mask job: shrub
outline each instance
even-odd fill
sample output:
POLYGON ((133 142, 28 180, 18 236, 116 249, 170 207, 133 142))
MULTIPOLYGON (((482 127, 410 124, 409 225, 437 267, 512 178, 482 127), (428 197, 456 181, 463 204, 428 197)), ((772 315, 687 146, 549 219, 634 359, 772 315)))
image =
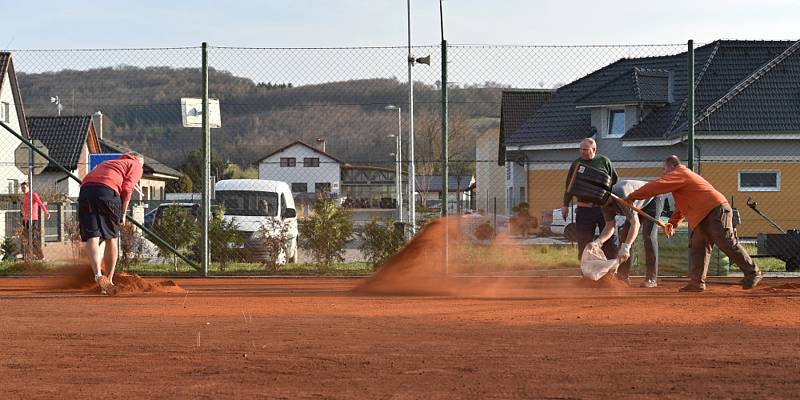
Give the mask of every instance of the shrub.
MULTIPOLYGON (((191 213, 180 206, 169 206, 163 213, 159 221, 158 225, 154 227, 153 231, 171 246, 183 254, 186 254, 190 245, 196 241, 199 235, 196 218, 191 213)), ((173 264, 177 271, 177 257, 165 246, 158 241, 152 240, 158 246, 161 257, 173 256, 173 264)))
POLYGON ((325 272, 335 261, 344 261, 344 245, 349 241, 352 234, 352 223, 349 210, 336 207, 334 200, 324 198, 318 200, 313 208, 313 215, 303 220, 299 226, 300 236, 300 246, 310 252, 312 258, 318 265, 320 272, 325 272))
POLYGON ((0 251, 2 254, 2 260, 14 260, 19 253, 18 247, 15 241, 9 236, 7 236, 0 245, 0 251))
MULTIPOLYGON (((212 217, 209 222, 208 227, 208 242, 211 261, 216 261, 220 263, 220 271, 225 271, 228 263, 240 260, 240 249, 245 242, 245 238, 239 230, 237 224, 233 221, 224 221, 224 208, 215 206, 212 210, 212 217)), ((192 246, 192 252, 195 259, 202 260, 201 242, 202 236, 198 233, 192 246)))
POLYGON ((394 254, 404 245, 405 241, 402 232, 395 228, 393 220, 386 220, 382 221, 376 218, 372 218, 370 222, 365 226, 361 236, 364 241, 360 247, 361 250, 365 256, 372 264, 374 269, 381 265, 384 261, 394 254))
POLYGON ((288 262, 288 252, 291 241, 289 233, 289 225, 279 220, 270 218, 263 223, 253 239, 259 250, 257 253, 261 262, 267 271, 277 271, 280 264, 284 262, 288 262))
POLYGON ((121 249, 119 263, 123 270, 126 271, 129 266, 138 262, 144 259, 146 247, 144 238, 131 223, 126 223, 120 227, 120 245, 121 249))
POLYGON ((481 224, 476 228, 474 233, 475 237, 479 240, 489 240, 493 238, 495 234, 495 230, 488 221, 481 224))

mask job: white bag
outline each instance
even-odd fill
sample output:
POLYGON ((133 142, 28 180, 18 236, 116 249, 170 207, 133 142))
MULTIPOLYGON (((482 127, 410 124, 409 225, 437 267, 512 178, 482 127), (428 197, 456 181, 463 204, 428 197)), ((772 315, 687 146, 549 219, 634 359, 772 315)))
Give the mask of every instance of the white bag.
POLYGON ((619 263, 617 259, 608 260, 600 246, 593 242, 587 245, 584 250, 581 259, 581 269, 583 276, 594 281, 598 280, 611 271, 616 273, 619 263))

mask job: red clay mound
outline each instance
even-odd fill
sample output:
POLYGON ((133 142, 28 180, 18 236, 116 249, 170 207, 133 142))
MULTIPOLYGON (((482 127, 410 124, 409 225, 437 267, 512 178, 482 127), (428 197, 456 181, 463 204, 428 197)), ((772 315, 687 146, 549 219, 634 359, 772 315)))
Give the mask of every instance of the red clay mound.
POLYGON ((450 242, 448 259, 450 266, 454 269, 463 264, 475 260, 466 260, 459 244, 460 235, 457 222, 450 218, 440 218, 426 226, 400 251, 388 259, 379 270, 353 291, 359 292, 407 295, 485 295, 496 294, 499 279, 466 279, 448 276, 444 260, 445 240, 445 229, 449 229, 448 236, 450 242))
MULTIPOLYGON (((121 294, 154 293, 184 293, 184 289, 180 288, 174 281, 168 280, 153 282, 143 279, 138 274, 116 273, 113 279, 113 281, 121 294)), ((97 291, 98 287, 92 276, 91 269, 88 264, 65 267, 60 272, 60 277, 54 286, 55 289, 79 290, 93 292, 97 291)))

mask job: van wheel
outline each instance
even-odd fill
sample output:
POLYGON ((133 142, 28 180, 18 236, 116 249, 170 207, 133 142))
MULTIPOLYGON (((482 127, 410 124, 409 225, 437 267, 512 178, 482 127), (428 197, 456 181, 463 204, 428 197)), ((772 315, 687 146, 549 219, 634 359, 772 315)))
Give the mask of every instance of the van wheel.
POLYGON ((564 235, 567 240, 573 243, 576 239, 576 231, 575 224, 571 223, 564 227, 564 235))

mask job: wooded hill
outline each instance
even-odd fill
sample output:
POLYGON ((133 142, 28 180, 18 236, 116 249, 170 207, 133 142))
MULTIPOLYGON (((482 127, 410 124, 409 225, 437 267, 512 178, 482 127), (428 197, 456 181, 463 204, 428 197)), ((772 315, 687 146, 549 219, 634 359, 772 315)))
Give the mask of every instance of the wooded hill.
MULTIPOLYGON (((387 163, 393 161, 394 140, 386 136, 397 132, 397 112, 383 109, 389 104, 403 106, 402 120, 404 139, 407 132, 407 85, 395 79, 367 79, 298 86, 289 83, 257 82, 222 71, 211 69, 210 74, 210 96, 220 98, 223 128, 212 130, 212 148, 221 158, 244 166, 258 161, 268 154, 293 141, 302 140, 313 145, 316 138, 325 138, 328 153, 350 163, 387 163)), ((105 115, 104 128, 105 136, 149 155, 173 167, 181 166, 189 152, 201 146, 201 130, 181 127, 180 97, 201 97, 201 71, 192 68, 146 67, 121 67, 39 73, 18 72, 27 116, 56 115, 56 106, 50 102, 50 96, 59 95, 64 108, 61 115, 89 115, 99 110, 105 115)), ((498 126, 501 87, 471 87, 450 89, 451 159, 473 159, 475 137, 489 127, 498 126)), ((440 92, 436 86, 415 83, 415 125, 418 160, 438 160, 440 125, 440 92)))

